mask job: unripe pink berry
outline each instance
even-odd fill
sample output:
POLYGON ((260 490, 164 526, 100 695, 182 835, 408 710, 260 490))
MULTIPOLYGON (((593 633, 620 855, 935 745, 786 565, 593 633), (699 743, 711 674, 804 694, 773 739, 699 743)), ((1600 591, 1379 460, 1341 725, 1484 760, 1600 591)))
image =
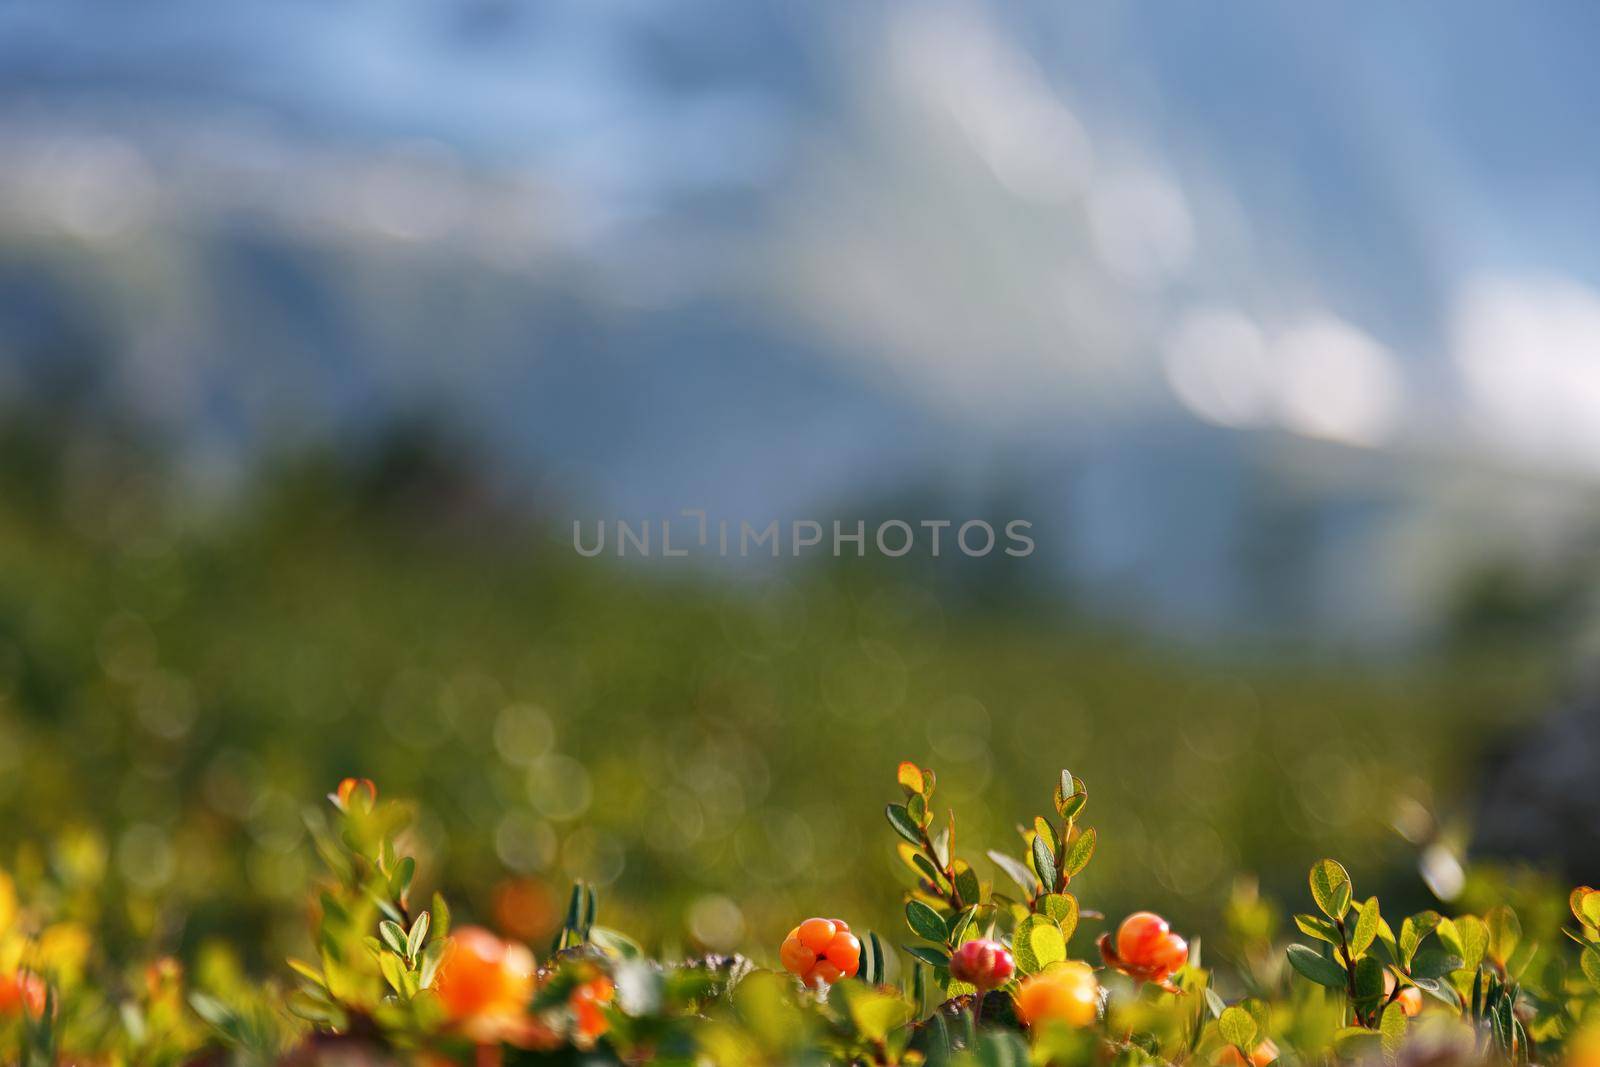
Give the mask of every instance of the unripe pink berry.
POLYGON ((951 957, 950 972, 952 978, 972 985, 982 993, 1003 986, 1015 973, 1014 957, 1010 949, 995 940, 982 939, 964 942, 951 957))

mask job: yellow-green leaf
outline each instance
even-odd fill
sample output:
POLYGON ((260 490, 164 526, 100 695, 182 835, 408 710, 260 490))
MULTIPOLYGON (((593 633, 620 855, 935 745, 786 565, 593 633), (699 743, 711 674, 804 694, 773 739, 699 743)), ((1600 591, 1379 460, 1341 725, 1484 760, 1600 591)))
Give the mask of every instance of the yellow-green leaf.
POLYGON ((1322 859, 1311 868, 1309 879, 1312 896, 1320 910, 1331 919, 1341 920, 1350 906, 1352 891, 1351 882, 1347 872, 1338 862, 1332 859, 1322 859))
POLYGON ((1086 867, 1094 852, 1097 838, 1096 829, 1090 828, 1081 832, 1066 850, 1066 854, 1061 864, 1068 878, 1074 877, 1086 867))
POLYGON ((1218 1020, 1218 1031, 1224 1040, 1238 1049, 1248 1058, 1256 1044, 1257 1026, 1255 1020, 1247 1010, 1238 1006, 1232 1006, 1224 1010, 1218 1020))
POLYGON ((1367 951, 1376 938, 1379 929, 1380 911, 1378 899, 1374 896, 1359 906, 1354 930, 1350 939, 1350 950, 1353 957, 1358 958, 1367 951))
POLYGON ((1404 1042, 1407 1029, 1407 1017, 1403 1008, 1397 1001, 1389 1004, 1384 1010, 1380 1022, 1381 1046, 1384 1062, 1391 1065, 1397 1062, 1398 1054, 1404 1042))
MULTIPOLYGON (((1522 937, 1522 930, 1517 914, 1508 906, 1502 905, 1491 910, 1485 917, 1485 923, 1488 933, 1487 954, 1503 967, 1516 949, 1522 937)), ((1585 901, 1584 908, 1586 912, 1592 908, 1600 909, 1600 900, 1595 900, 1593 906, 1585 901)), ((1591 894, 1597 898, 1600 894, 1591 894)), ((1600 910, 1595 913, 1600 917, 1600 910)))
POLYGON ((1047 894, 1038 900, 1038 909, 1059 925, 1065 939, 1070 940, 1079 921, 1079 905, 1075 897, 1070 894, 1047 894))
POLYGON ((1581 951, 1580 964, 1584 974, 1596 989, 1600 989, 1600 951, 1591 945, 1586 947, 1581 951))
POLYGON ((1028 916, 1018 923, 1013 938, 1013 949, 1018 970, 1024 974, 1035 974, 1051 964, 1066 959, 1066 941, 1059 926, 1047 916, 1035 914, 1028 916))

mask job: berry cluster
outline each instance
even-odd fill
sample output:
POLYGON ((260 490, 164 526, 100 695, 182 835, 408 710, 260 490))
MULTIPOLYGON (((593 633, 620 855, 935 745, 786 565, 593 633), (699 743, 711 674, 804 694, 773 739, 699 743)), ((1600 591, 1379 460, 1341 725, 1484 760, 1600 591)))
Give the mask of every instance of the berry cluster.
POLYGON ((1164 986, 1170 985, 1167 978, 1183 968, 1188 959, 1188 945, 1182 937, 1172 932, 1167 921, 1156 913, 1141 911, 1127 917, 1117 931, 1114 948, 1109 935, 1102 935, 1099 945, 1103 959, 1107 965, 1136 979, 1164 986))
POLYGON ((855 976, 859 970, 861 945, 844 921, 810 917, 792 930, 781 946, 780 957, 785 969, 798 977, 808 986, 830 985, 842 978, 855 976))

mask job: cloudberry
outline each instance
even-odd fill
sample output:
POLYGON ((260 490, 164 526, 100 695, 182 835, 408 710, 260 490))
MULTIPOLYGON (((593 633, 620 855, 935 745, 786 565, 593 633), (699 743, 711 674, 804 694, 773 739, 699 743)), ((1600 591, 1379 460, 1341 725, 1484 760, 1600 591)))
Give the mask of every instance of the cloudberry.
POLYGON ((1011 979, 1015 971, 1014 958, 1010 949, 998 941, 982 939, 965 942, 952 955, 949 966, 951 977, 972 985, 982 993, 999 987, 1011 979))
POLYGON ((1248 1065, 1237 1048, 1230 1045, 1225 1047, 1217 1057, 1217 1062, 1225 1067, 1266 1067, 1279 1058, 1279 1049, 1273 1041, 1265 1039, 1252 1050, 1248 1065))
POLYGON ((1068 961, 1055 964, 1043 971, 1024 979, 1015 996, 1018 1017, 1029 1026, 1056 1021, 1079 1027, 1089 1025, 1098 1016, 1099 988, 1092 969, 1082 961, 1068 961))
POLYGON ((43 1015, 46 1002, 46 985, 38 975, 28 972, 18 971, 8 975, 0 975, 0 1017, 14 1016, 25 1012, 29 1017, 37 1018, 43 1015))
POLYGON ((1172 932, 1166 920, 1151 912, 1136 912, 1125 919, 1118 930, 1114 947, 1109 936, 1102 936, 1100 943, 1102 955, 1108 965, 1136 979, 1165 985, 1167 978, 1185 965, 1188 957, 1188 945, 1182 937, 1172 932))
POLYGON ((808 985, 821 983, 830 985, 844 977, 853 977, 859 969, 860 943, 842 920, 811 918, 792 929, 780 948, 780 959, 784 968, 808 985))
POLYGON ((605 1033, 610 1024, 603 1007, 614 999, 615 990, 612 981, 603 975, 576 986, 569 997, 569 1005, 573 1011, 578 1031, 585 1039, 592 1041, 605 1033))
POLYGON ((532 955, 524 945, 505 942, 484 928, 468 926, 452 932, 433 987, 447 1013, 455 1020, 468 1022, 512 1019, 522 1014, 533 990, 535 965, 532 955))

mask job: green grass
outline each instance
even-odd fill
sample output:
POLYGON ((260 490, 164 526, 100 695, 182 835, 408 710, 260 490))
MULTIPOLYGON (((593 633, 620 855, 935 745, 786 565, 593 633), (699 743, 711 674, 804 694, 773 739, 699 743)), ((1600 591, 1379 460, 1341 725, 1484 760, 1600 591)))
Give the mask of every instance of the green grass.
POLYGON ((299 817, 344 775, 365 775, 422 805, 419 889, 443 879, 457 900, 483 917, 509 860, 562 894, 573 874, 601 879, 606 920, 666 947, 691 947, 688 918, 695 902, 722 895, 740 905, 748 945, 769 948, 803 915, 836 914, 898 934, 893 838, 882 816, 902 757, 938 769, 941 801, 958 809, 958 852, 993 877, 984 848, 1019 849, 1014 826, 1049 808, 1049 788, 1063 765, 1087 779, 1100 851, 1078 890, 1088 908, 1166 907, 1180 923, 1216 911, 1236 871, 1260 872, 1267 887, 1297 895, 1310 861, 1340 854, 1360 881, 1405 880, 1409 855, 1385 823, 1396 796, 1458 797, 1472 772, 1473 741, 1539 692, 1537 670, 1479 658, 1402 666, 1168 649, 1028 603, 979 605, 947 590, 862 567, 794 569, 775 581, 717 582, 682 571, 576 559, 568 547, 489 509, 409 504, 307 467, 268 478, 237 501, 200 510, 156 479, 119 474, 73 489, 66 474, 7 484, 0 529, 0 864, 53 871, 100 905, 113 953, 147 942, 193 948, 209 936, 233 941, 258 963, 300 946, 302 882, 315 870, 299 817))

